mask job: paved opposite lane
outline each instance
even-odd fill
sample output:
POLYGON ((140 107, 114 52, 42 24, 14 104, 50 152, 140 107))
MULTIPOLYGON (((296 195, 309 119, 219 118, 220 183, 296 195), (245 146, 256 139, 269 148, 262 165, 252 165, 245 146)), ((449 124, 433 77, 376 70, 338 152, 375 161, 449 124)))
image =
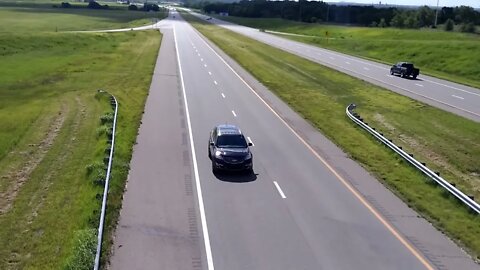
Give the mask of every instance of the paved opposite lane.
MULTIPOLYGON (((220 26, 273 46, 348 74, 370 82, 401 94, 421 101, 436 107, 449 111, 480 123, 480 90, 470 87, 428 76, 421 74, 416 80, 400 78, 401 77, 389 75, 390 66, 367 60, 361 58, 340 53, 299 42, 294 41, 271 34, 262 32, 257 29, 238 25, 217 19, 213 18, 208 21, 220 26)), ((195 14, 202 18, 207 18, 207 16, 195 14)), ((408 59, 398 59, 400 60, 408 61, 408 59)))
POLYGON ((133 158, 111 260, 111 269, 218 269, 222 270, 339 269, 479 269, 468 256, 387 190, 366 172, 236 64, 199 35, 191 26, 176 13, 173 20, 171 15, 168 20, 173 30, 164 30, 164 37, 133 158), (213 175, 207 153, 208 136, 212 127, 220 123, 237 124, 253 144, 255 175, 213 175))

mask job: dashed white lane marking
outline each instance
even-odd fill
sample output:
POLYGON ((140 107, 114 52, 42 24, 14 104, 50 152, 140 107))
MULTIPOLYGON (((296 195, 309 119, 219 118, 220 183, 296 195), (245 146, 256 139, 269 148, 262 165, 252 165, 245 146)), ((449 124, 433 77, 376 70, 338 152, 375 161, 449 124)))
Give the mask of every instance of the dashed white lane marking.
POLYGON ((217 81, 214 80, 214 84, 217 85, 218 84, 217 81))
POLYGON ((420 87, 425 87, 423 85, 416 83, 414 84, 420 87))
POLYGON ((317 53, 317 55, 321 56, 322 54, 321 53, 317 53))
MULTIPOLYGON (((336 177, 370 212, 398 239, 427 269, 432 270, 434 269, 426 259, 408 242, 397 232, 395 228, 386 221, 373 206, 362 197, 358 191, 352 187, 347 180, 346 180, 326 161, 286 122, 253 88, 227 63, 204 39, 200 40, 234 73, 252 92, 287 128, 310 150, 312 154, 320 160, 336 177)), ((207 260, 209 254, 207 252, 207 260)), ((212 268, 213 266, 213 260, 212 262, 212 268)))
POLYGON ((221 93, 221 95, 224 99, 225 97, 224 93, 221 93))
POLYGON ((279 185, 276 181, 273 181, 273 182, 277 189, 280 195, 284 200, 286 197, 279 185))
POLYGON ((199 60, 204 61, 204 59, 202 58, 199 60))
POLYGON ((351 65, 351 63, 347 61, 346 64, 351 65))
POLYGON ((213 74, 209 71, 208 74, 211 75, 213 74))
POLYGON ((234 117, 237 117, 237 115, 233 109, 232 111, 232 115, 233 113, 234 117))
POLYGON ((198 56, 200 56, 200 53, 197 53, 198 56))
POLYGON ((371 70, 369 68, 365 67, 363 67, 363 69, 369 71, 367 70, 371 70))
POLYGON ((207 67, 207 64, 204 64, 204 67, 207 67))
POLYGON ((254 145, 254 144, 250 137, 247 137, 247 138, 250 144, 251 143, 253 147, 254 145))
POLYGON ((328 57, 332 60, 334 60, 336 58, 332 57, 328 57))
POLYGON ((452 96, 452 97, 457 98, 463 100, 464 100, 464 98, 459 96, 453 95, 452 96))
MULTIPOLYGON (((213 258, 212 253, 209 236, 204 204, 201 187, 196 154, 194 144, 193 134, 192 130, 190 117, 187 97, 185 89, 185 85, 183 77, 182 66, 179 54, 178 48, 179 47, 175 46, 176 55, 179 66, 179 72, 181 85, 182 89, 186 115, 188 131, 189 135, 191 152, 193 164, 193 168, 199 209, 205 250, 206 253, 207 267, 208 270, 214 270, 213 258)), ((173 32, 175 43, 177 45, 178 43, 176 36, 176 29, 174 25, 173 32)))

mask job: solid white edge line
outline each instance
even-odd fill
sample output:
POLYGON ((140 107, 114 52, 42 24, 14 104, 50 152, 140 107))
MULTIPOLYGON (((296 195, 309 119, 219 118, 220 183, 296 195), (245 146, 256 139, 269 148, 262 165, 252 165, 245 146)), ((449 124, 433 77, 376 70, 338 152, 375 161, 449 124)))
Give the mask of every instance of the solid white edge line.
POLYGON ((235 74, 251 91, 293 134, 327 167, 340 181, 374 216, 411 252, 427 269, 432 270, 434 269, 426 259, 424 254, 417 250, 389 223, 386 220, 370 203, 366 201, 364 197, 355 189, 339 174, 335 171, 331 165, 314 150, 312 146, 305 141, 283 118, 260 96, 226 61, 223 57, 218 54, 204 39, 196 29, 195 30, 199 36, 201 41, 235 74))
POLYGON ((285 199, 286 197, 279 185, 276 181, 273 181, 274 185, 276 186, 277 190, 282 198, 285 199))
POLYGON ((248 141, 252 144, 253 147, 254 145, 254 144, 250 137, 247 137, 248 141))
POLYGON ((175 43, 175 47, 179 68, 180 80, 183 93, 187 123, 189 135, 193 165, 196 187, 201 221, 207 262, 207 270, 214 270, 213 258, 211 248, 208 230, 204 205, 197 163, 195 150, 190 118, 187 99, 184 82, 182 69, 179 54, 176 36, 176 29, 174 24, 173 29, 175 43))
POLYGON ((237 116, 234 110, 231 111, 234 116, 234 117, 238 117, 237 116))

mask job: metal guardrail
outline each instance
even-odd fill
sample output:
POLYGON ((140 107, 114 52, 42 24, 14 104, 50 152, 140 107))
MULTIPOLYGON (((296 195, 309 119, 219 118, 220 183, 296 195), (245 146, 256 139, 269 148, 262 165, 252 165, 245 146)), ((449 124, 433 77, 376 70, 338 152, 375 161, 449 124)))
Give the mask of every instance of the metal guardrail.
POLYGON ((114 96, 103 90, 97 90, 101 93, 108 93, 111 97, 111 101, 112 105, 115 105, 114 119, 113 121, 112 134, 111 145, 107 170, 103 195, 101 212, 99 225, 98 230, 97 247, 94 265, 94 270, 98 270, 100 265, 100 260, 102 241, 104 224, 106 209, 107 198, 111 168, 113 157, 115 138, 116 123, 117 119, 118 105, 117 99, 114 96))
POLYGON ((415 167, 437 183, 453 195, 478 214, 480 213, 480 205, 475 202, 473 198, 466 195, 456 188, 451 184, 436 173, 427 167, 422 163, 413 158, 413 156, 409 154, 404 151, 398 146, 371 127, 367 123, 363 122, 363 119, 353 110, 357 107, 354 103, 347 106, 346 111, 347 116, 353 121, 398 154, 406 160, 415 167))

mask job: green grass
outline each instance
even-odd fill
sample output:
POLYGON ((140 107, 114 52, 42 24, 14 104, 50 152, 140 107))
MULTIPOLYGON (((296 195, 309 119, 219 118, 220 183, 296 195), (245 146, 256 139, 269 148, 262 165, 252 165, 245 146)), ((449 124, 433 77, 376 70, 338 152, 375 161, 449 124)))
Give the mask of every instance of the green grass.
POLYGON ((162 18, 166 15, 165 11, 154 13, 137 11, 119 10, 103 10, 81 9, 39 8, 19 6, 20 7, 1 7, 0 1, 0 33, 16 33, 19 31, 24 33, 39 32, 72 31, 109 29, 134 27, 153 23, 151 18, 162 18))
POLYGON ((356 103, 360 114, 373 126, 380 130, 400 145, 410 150, 423 161, 442 172, 444 176, 456 183, 459 188, 478 198, 480 194, 480 182, 478 164, 480 153, 480 124, 426 105, 419 102, 383 89, 312 62, 266 45, 219 27, 203 22, 187 14, 183 15, 203 34, 216 44, 314 126, 361 164, 407 203, 445 232, 466 247, 475 256, 480 256, 480 217, 472 213, 455 199, 420 173, 349 120, 345 114, 345 108, 350 103, 356 103))
POLYGON ((293 21, 278 19, 258 19, 234 17, 220 17, 222 19, 256 28, 312 36, 309 37, 283 36, 291 39, 342 52, 390 64, 400 61, 408 61, 413 62, 421 69, 421 73, 427 74, 480 88, 480 34, 469 34, 430 29, 411 30, 405 29, 355 27, 301 23, 293 21), (325 38, 327 30, 329 39, 325 38))
MULTIPOLYGON (((35 19, 35 13, 1 8, 0 13, 0 71, 0 162, 0 209, 4 209, 0 215, 0 269, 67 269, 83 258, 78 256, 86 248, 78 245, 78 237, 91 229, 96 229, 101 201, 96 197, 103 192, 103 187, 95 184, 93 174, 86 173, 89 164, 102 163, 108 138, 101 132, 101 116, 112 111, 107 96, 97 94, 97 89, 104 89, 117 96, 120 106, 113 172, 109 197, 106 233, 103 250, 109 249, 112 229, 118 216, 123 188, 128 172, 128 166, 149 87, 160 42, 159 31, 113 33, 62 33, 49 30, 60 21, 69 21, 60 14, 43 13, 35 19), (27 21, 17 20, 17 31, 5 31, 5 21, 23 15, 27 21), (18 190, 15 196, 9 198, 14 192, 16 186, 18 190)), ((72 24, 78 23, 86 27, 97 21, 106 21, 116 28, 126 23, 110 17, 113 13, 105 12, 102 17, 74 17, 72 24)))

